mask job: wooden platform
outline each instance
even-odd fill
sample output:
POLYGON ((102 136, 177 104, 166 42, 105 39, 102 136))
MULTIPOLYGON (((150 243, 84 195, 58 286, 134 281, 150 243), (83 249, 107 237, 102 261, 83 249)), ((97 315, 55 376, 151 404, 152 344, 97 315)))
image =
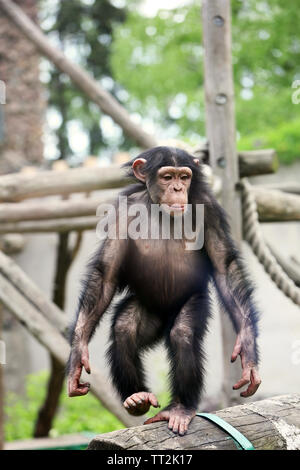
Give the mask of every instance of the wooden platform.
POLYGON ((5 443, 4 450, 52 450, 57 449, 66 450, 85 449, 88 445, 91 440, 95 435, 92 433, 81 433, 73 434, 60 436, 56 438, 39 438, 27 440, 22 440, 10 442, 5 443))

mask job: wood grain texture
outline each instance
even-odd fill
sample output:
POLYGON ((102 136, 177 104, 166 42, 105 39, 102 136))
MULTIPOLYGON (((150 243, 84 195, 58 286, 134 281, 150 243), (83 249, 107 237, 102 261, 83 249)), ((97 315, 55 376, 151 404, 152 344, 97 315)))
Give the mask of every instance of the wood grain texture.
MULTIPOLYGON (((37 340, 42 345, 46 348, 59 363, 66 365, 69 356, 70 346, 62 333, 65 333, 67 324, 62 311, 52 302, 47 297, 28 277, 14 261, 2 253, 0 253, 0 301, 37 340)), ((92 373, 88 380, 91 382, 91 391, 103 404, 108 409, 122 422, 128 427, 141 422, 140 418, 131 417, 123 408, 111 385, 101 371, 92 365, 92 373)))
MULTIPOLYGON (((281 450, 285 449, 292 450, 300 450, 300 394, 280 396, 221 410, 215 413, 236 428, 249 439, 257 450, 281 450)), ((178 436, 168 429, 166 422, 150 424, 100 435, 93 439, 89 445, 88 449, 93 450, 202 450, 237 450, 236 444, 226 433, 215 425, 200 417, 195 417, 190 426, 188 433, 184 436, 178 436)))

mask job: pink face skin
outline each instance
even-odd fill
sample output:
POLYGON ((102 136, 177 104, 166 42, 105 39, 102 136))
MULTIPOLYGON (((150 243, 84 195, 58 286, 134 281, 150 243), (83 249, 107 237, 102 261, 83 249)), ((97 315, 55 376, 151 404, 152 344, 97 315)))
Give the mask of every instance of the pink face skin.
MULTIPOLYGON (((172 215, 182 214, 188 201, 188 194, 192 177, 192 170, 188 167, 184 167, 164 166, 159 169, 157 173, 157 180, 155 184, 148 188, 149 192, 154 203, 163 204, 165 209, 172 215)), ((143 173, 143 166, 147 160, 141 159, 137 159, 133 164, 133 171, 136 177, 141 181, 146 182, 146 177, 143 173)))
POLYGON ((166 166, 159 169, 157 175, 157 183, 160 195, 160 204, 165 204, 173 214, 184 212, 185 206, 188 202, 188 194, 192 177, 192 172, 190 168, 186 167, 171 167, 166 166))

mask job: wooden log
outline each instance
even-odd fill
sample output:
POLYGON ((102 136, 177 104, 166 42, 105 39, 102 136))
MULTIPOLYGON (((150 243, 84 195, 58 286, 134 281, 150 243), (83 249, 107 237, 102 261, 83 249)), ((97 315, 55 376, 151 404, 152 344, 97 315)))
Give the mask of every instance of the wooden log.
MULTIPOLYGON (((74 215, 79 207, 79 213, 89 212, 95 209, 99 201, 104 203, 105 197, 103 201, 95 200, 87 204, 83 203, 58 201, 55 208, 46 208, 47 204, 43 202, 36 203, 36 210, 35 214, 42 215, 41 220, 26 220, 30 213, 30 204, 22 204, 20 211, 17 204, 13 204, 12 214, 12 218, 16 218, 25 215, 25 220, 5 223, 1 222, 1 214, 0 217, 0 234, 13 233, 38 233, 61 232, 91 230, 95 230, 96 226, 101 218, 94 216, 70 217, 45 220, 42 213, 44 207, 47 214, 58 215, 60 218, 63 214, 63 210, 67 207, 67 213, 74 215)), ((275 222, 300 221, 300 196, 284 193, 280 191, 266 189, 259 187, 253 187, 253 191, 258 207, 259 220, 262 222, 275 222)), ((9 205, 4 205, 3 213, 7 212, 9 205)), ((0 205, 0 215, 2 206, 0 205)))
POLYGON ((0 275, 9 280, 14 286, 18 286, 18 290, 25 298, 29 299, 32 304, 61 334, 66 335, 68 327, 68 324, 65 317, 62 312, 37 286, 29 277, 18 265, 13 259, 0 252, 0 275))
MULTIPOLYGON (((53 195, 66 195, 72 193, 88 192, 96 190, 119 188, 131 183, 130 179, 126 178, 124 170, 115 165, 107 167, 77 168, 58 172, 50 171, 43 171, 33 174, 16 173, 2 176, 0 176, 0 201, 7 202, 12 202, 30 198, 34 198, 53 195)), ((270 164, 271 160, 268 152, 274 151, 266 151, 265 156, 261 153, 261 159, 263 163, 257 164, 258 158, 256 154, 251 164, 250 152, 248 152, 247 163, 244 167, 242 176, 247 176, 255 174, 270 173, 272 165, 270 164)), ((10 207, 5 205, 0 213, 1 221, 10 207)), ((53 213, 53 206, 49 202, 50 206, 46 213, 51 217, 53 213)), ((239 157, 240 165, 243 165, 244 157, 242 153, 239 157)), ((38 207, 33 206, 32 211, 39 211, 38 207)), ((68 211, 68 201, 65 201, 65 207, 68 211)), ((209 166, 205 165, 205 172, 208 172, 209 166)), ((78 208, 84 202, 78 202, 78 208)), ((70 201, 71 206, 74 201, 70 201)), ((36 218, 40 218, 39 214, 36 218)))
MULTIPOLYGON (((220 410, 215 413, 236 428, 249 439, 257 450, 300 450, 300 394, 280 396, 220 410)), ((185 436, 178 436, 168 429, 166 422, 160 422, 112 432, 96 436, 90 443, 88 447, 89 450, 207 450, 238 450, 234 441, 219 427, 200 417, 194 417, 188 432, 185 436)))
POLYGON ((263 222, 296 221, 300 221, 300 197, 297 195, 289 194, 276 190, 265 189, 255 186, 252 189, 256 200, 259 217, 259 220, 263 222))
POLYGON ((60 232, 60 233, 73 231, 94 230, 96 226, 99 221, 99 217, 93 216, 88 217, 82 217, 61 219, 53 219, 37 221, 33 221, 15 222, 7 223, 0 224, 0 234, 7 233, 39 233, 60 232))
MULTIPOLYGON (((202 18, 204 53, 204 78, 206 118, 206 132, 209 145, 209 162, 215 175, 220 177, 222 183, 221 188, 220 200, 221 204, 231 218, 231 231, 238 246, 242 239, 242 224, 240 195, 236 189, 239 177, 239 166, 236 145, 236 135, 234 101, 234 92, 231 47, 231 3, 227 0, 202 0, 202 18)), ((233 393, 231 384, 238 382, 240 373, 237 367, 230 366, 227 359, 232 354, 232 345, 235 341, 235 334, 228 318, 222 314, 221 319, 223 354, 223 368, 222 403, 226 406, 239 402, 240 398, 233 393)))
POLYGON ((254 176, 258 175, 274 173, 278 170, 279 164, 278 157, 275 150, 271 149, 262 149, 264 150, 248 151, 239 151, 239 171, 240 177, 249 176, 254 176))
POLYGON ((63 52, 55 48, 50 44, 49 39, 45 36, 37 25, 24 13, 20 7, 10 0, 0 0, 0 9, 25 36, 35 45, 37 49, 57 67, 62 72, 69 76, 76 86, 85 93, 87 97, 97 104, 102 111, 110 116, 124 131, 129 136, 140 146, 146 148, 155 146, 156 142, 155 138, 144 131, 141 127, 134 123, 126 109, 108 92, 81 67, 67 59, 63 52))
POLYGON ((10 451, 23 450, 64 450, 79 450, 80 448, 85 449, 88 445, 91 439, 90 437, 83 433, 79 433, 75 434, 71 434, 61 435, 57 437, 53 438, 49 437, 45 438, 28 439, 24 440, 18 440, 10 442, 6 442, 4 446, 4 450, 10 451))
POLYGON ((124 170, 114 165, 102 168, 77 168, 59 172, 47 171, 42 171, 35 175, 19 173, 6 175, 0 177, 0 201, 8 202, 19 201, 23 199, 34 198, 51 195, 65 195, 78 192, 89 192, 95 190, 118 188, 128 184, 130 180, 126 178, 124 170))
POLYGON ((117 192, 109 190, 103 190, 100 195, 96 197, 64 200, 48 200, 30 201, 15 203, 0 203, 0 223, 4 223, 31 220, 43 220, 64 218, 86 216, 95 216, 97 208, 100 204, 114 198, 117 194, 117 192))
POLYGON ((281 182, 273 183, 265 183, 261 185, 263 189, 273 189, 278 190, 289 193, 296 194, 300 194, 300 183, 296 181, 291 181, 289 182, 285 182, 279 183, 281 182))
MULTIPOLYGON (((69 354, 70 347, 67 341, 58 330, 65 332, 66 328, 65 320, 61 311, 49 300, 17 265, 2 253, 0 253, 0 301, 19 321, 61 364, 66 365, 69 354), (57 323, 58 329, 53 325, 57 323)), ((101 372, 92 365, 92 373, 90 377, 91 385, 91 391, 103 404, 110 411, 127 426, 142 422, 141 419, 132 417, 123 409, 111 386, 101 372)))

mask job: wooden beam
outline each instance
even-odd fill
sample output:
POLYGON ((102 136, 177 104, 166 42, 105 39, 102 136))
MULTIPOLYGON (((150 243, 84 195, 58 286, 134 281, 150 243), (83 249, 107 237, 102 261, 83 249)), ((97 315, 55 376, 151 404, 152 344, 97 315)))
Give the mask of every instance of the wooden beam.
POLYGON ((48 200, 12 203, 0 203, 0 223, 6 223, 32 220, 40 221, 54 219, 60 219, 72 217, 91 216, 95 216, 97 208, 102 203, 107 202, 117 195, 118 192, 104 191, 97 197, 63 200, 48 200))
POLYGON ((271 149, 262 149, 264 150, 248 151, 239 151, 238 155, 239 163, 239 173, 240 177, 249 176, 254 176, 258 175, 274 173, 278 170, 279 164, 278 157, 275 150, 271 149))
MULTIPOLYGON (((100 219, 99 217, 85 214, 95 213, 98 206, 102 202, 107 202, 111 199, 102 198, 86 199, 82 201, 58 201, 54 204, 45 202, 0 204, 0 234, 13 233, 37 233, 60 232, 91 230, 95 230, 96 226, 100 219), (31 204, 34 208, 33 217, 41 216, 41 219, 30 220, 30 210, 31 204), (3 222, 7 214, 9 222, 3 222), (54 218, 46 219, 46 215, 56 217, 54 218), (8 210, 12 206, 10 215, 8 210), (78 212, 78 217, 72 217, 72 215, 77 215, 78 212), (69 218, 65 215, 71 215, 69 218)), ((259 218, 260 222, 287 222, 300 220, 300 196, 289 194, 280 191, 265 189, 261 187, 254 186, 252 189, 257 203, 259 218)))
POLYGON ((261 187, 253 186, 252 189, 256 201, 260 221, 265 222, 300 221, 300 196, 298 195, 284 193, 278 190, 265 189, 261 187))
POLYGON ((156 145, 156 139, 144 131, 141 127, 134 123, 126 109, 108 92, 81 67, 67 59, 63 52, 53 47, 50 43, 48 37, 44 35, 40 29, 23 11, 19 6, 10 0, 0 0, 0 9, 25 36, 34 44, 41 54, 47 58, 62 72, 69 76, 74 83, 79 89, 85 93, 87 97, 97 104, 102 111, 110 116, 124 131, 129 136, 139 145, 145 148, 149 148, 156 145))
MULTIPOLYGON (((126 177, 125 171, 115 164, 108 167, 79 168, 56 172, 52 171, 43 171, 33 174, 14 173, 8 175, 0 176, 0 201, 5 202, 11 202, 20 201, 26 199, 54 195, 65 195, 73 193, 88 192, 96 190, 101 190, 119 188, 128 184, 132 181, 126 177)), ((274 151, 266 151, 263 153, 254 155, 252 159, 251 152, 239 154, 239 161, 243 170, 242 176, 250 176, 256 174, 268 173, 273 172, 275 155, 274 151)), ((44 211, 45 218, 51 217, 54 210, 54 204, 47 202, 50 208, 44 211)), ((9 213, 10 206, 3 206, 0 215, 2 219, 9 213)), ((40 212, 35 218, 42 218, 42 213, 38 207, 32 205, 32 211, 40 212)), ((94 203, 86 201, 86 204, 78 201, 78 207, 94 203)), ((65 211, 69 210, 68 201, 65 201, 65 211)), ((215 172, 215 177, 220 177, 215 172)), ((73 206, 73 200, 69 203, 73 206)))
POLYGON ((9 233, 39 233, 60 232, 60 233, 73 231, 94 230, 100 218, 95 216, 85 217, 71 217, 63 219, 61 218, 57 219, 41 220, 26 221, 5 223, 0 223, 0 234, 9 233))
MULTIPOLYGON (((242 239, 242 228, 241 205, 240 197, 236 189, 239 178, 239 172, 236 145, 236 136, 234 102, 234 93, 231 48, 231 3, 227 0, 202 0, 202 6, 204 57, 204 73, 206 120, 206 134, 209 145, 209 162, 215 175, 220 177, 222 184, 220 200, 223 207, 230 216, 232 233, 238 246, 242 239)), ((232 392, 232 384, 237 382, 240 377, 240 371, 237 366, 229 362, 236 336, 231 324, 227 316, 221 315, 223 354, 223 370, 222 403, 227 406, 242 400, 232 392)))
MULTIPOLYGON (((256 450, 300 450, 300 394, 280 396, 217 411, 216 415, 224 419, 242 433, 253 445, 256 450)), ((99 435, 90 442, 87 450, 149 450, 153 451, 162 450, 182 451, 187 450, 239 450, 236 443, 221 428, 201 417, 194 417, 188 432, 185 436, 175 436, 168 428, 166 422, 160 422, 128 429, 120 430, 105 434, 99 435)))
POLYGON ((0 176, 0 201, 7 202, 19 201, 25 199, 53 195, 63 195, 80 192, 88 192, 96 190, 119 188, 128 184, 130 181, 126 176, 124 170, 114 165, 102 168, 77 168, 58 172, 50 171, 41 171, 34 175, 18 173, 0 176))
MULTIPOLYGON (((265 183, 260 186, 264 189, 274 189, 289 193, 296 194, 300 194, 300 183, 296 181, 291 181, 289 182, 265 183)), ((261 185, 256 185, 257 188, 261 185)))
MULTIPOLYGON (((67 341, 59 331, 65 332, 66 324, 61 311, 51 302, 16 264, 16 263, 0 252, 0 301, 20 322, 61 364, 66 365, 69 354, 70 347, 67 341)), ((110 411, 127 426, 132 425, 142 420, 131 417, 122 407, 111 386, 101 372, 92 366, 92 373, 90 378, 91 384, 91 391, 103 404, 110 411)))
POLYGON ((222 180, 222 186, 221 201, 224 208, 232 218, 232 231, 236 240, 240 242, 242 238, 241 221, 241 208, 239 196, 235 188, 239 178, 236 144, 235 116, 234 111, 234 95, 231 50, 231 19, 230 2, 226 0, 203 0, 202 5, 203 26, 205 93, 206 121, 206 133, 209 146, 209 162, 213 170, 222 180))

